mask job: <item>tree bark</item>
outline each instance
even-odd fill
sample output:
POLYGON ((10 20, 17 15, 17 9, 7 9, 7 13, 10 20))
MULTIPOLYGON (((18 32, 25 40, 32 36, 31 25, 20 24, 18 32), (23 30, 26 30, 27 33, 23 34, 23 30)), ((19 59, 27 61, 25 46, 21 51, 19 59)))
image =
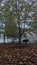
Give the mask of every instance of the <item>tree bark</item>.
POLYGON ((5 33, 4 35, 4 45, 5 43, 5 33))

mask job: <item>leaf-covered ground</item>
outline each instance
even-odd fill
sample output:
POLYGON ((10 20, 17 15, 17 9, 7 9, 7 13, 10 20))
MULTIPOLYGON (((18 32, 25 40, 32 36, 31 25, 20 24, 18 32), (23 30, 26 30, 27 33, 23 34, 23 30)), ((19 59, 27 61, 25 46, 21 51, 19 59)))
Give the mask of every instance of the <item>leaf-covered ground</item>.
POLYGON ((9 44, 0 44, 0 65, 37 65, 37 44, 33 44, 23 45, 9 44))

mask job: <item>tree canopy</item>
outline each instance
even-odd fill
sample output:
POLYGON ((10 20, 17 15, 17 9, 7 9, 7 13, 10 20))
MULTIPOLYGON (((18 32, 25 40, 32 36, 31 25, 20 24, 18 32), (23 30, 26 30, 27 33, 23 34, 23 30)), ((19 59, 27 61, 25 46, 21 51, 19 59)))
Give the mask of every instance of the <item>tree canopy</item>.
MULTIPOLYGON (((4 31, 5 31, 5 35, 11 37, 16 37, 14 38, 18 37, 18 35, 23 33, 26 32, 31 33, 32 32, 36 34, 37 34, 37 5, 35 0, 28 1, 24 0, 7 0, 5 1, 1 0, 3 1, 0 0, 1 5, 0 8, 1 12, 0 15, 1 13, 0 18, 2 17, 3 17, 5 22, 5 26, 4 31)), ((0 19, 0 20, 1 20, 2 19, 0 19)))

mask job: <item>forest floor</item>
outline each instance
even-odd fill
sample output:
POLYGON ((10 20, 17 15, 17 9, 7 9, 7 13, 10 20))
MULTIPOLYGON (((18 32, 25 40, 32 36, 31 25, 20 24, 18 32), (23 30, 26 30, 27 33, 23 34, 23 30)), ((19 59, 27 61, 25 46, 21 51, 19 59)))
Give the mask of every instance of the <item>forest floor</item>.
POLYGON ((27 44, 29 45, 21 44, 22 45, 18 44, 0 44, 0 65, 37 65, 37 44, 27 44))

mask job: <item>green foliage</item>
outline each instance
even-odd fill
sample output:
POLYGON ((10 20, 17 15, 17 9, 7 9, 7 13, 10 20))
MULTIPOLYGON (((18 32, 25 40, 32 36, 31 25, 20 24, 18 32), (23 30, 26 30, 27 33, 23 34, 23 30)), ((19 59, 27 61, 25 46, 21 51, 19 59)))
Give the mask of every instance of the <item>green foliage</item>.
POLYGON ((8 21, 7 23, 6 21, 5 28, 5 33, 7 37, 17 38, 18 36, 18 29, 14 21, 10 22, 12 21, 8 21))
POLYGON ((14 0, 8 0, 8 3, 7 1, 6 6, 5 4, 3 8, 2 6, 4 13, 3 11, 3 15, 5 19, 6 24, 5 22, 5 29, 4 27, 5 33, 5 35, 8 37, 17 38, 18 36, 18 30, 17 25, 15 19, 14 12, 13 14, 14 10, 13 5, 12 5, 14 2, 14 0), (12 10, 10 10, 11 7, 12 10))
POLYGON ((14 15, 11 15, 13 14, 9 11, 10 12, 6 11, 9 13, 6 14, 5 12, 6 16, 5 18, 6 20, 5 29, 5 33, 7 37, 17 38, 18 36, 18 31, 17 24, 16 24, 14 15))
MULTIPOLYGON (((24 32, 27 32, 30 33, 31 32, 37 33, 37 12, 36 11, 37 10, 36 7, 33 6, 34 5, 33 3, 30 5, 27 3, 26 2, 23 2, 22 0, 19 0, 19 4, 22 4, 21 6, 18 7, 18 9, 16 9, 17 5, 16 5, 16 2, 17 0, 8 0, 6 4, 4 4, 4 6, 0 6, 1 7, 0 9, 1 9, 2 12, 2 14, 0 14, 0 18, 2 17, 4 17, 6 23, 5 23, 5 28, 4 29, 5 30, 5 34, 7 37, 15 37, 15 38, 18 37, 18 28, 17 28, 17 23, 19 27, 20 24, 23 24, 22 22, 24 21, 24 24, 26 23, 27 25, 30 26, 30 28, 25 28, 25 26, 24 26, 24 29, 21 30, 22 33, 24 31, 24 32), (33 12, 33 14, 31 14, 31 16, 29 16, 29 13, 33 12), (18 16, 19 16, 19 20, 18 20, 18 16), (17 22, 16 22, 16 19, 17 19, 17 22), (27 21, 27 19, 30 19, 27 21), (18 24, 18 21, 20 24, 18 24), (22 1, 21 3, 20 1, 22 1), (29 20, 31 20, 30 22, 29 20), (35 11, 32 11, 35 10, 35 11), (34 20, 32 21, 32 20, 34 20), (17 16, 17 17, 16 16, 17 16), (35 23, 36 22, 36 23, 35 23)), ((2 1, 0 0, 0 2, 2 1)), ((1 19, 0 19, 1 20, 1 19)))

